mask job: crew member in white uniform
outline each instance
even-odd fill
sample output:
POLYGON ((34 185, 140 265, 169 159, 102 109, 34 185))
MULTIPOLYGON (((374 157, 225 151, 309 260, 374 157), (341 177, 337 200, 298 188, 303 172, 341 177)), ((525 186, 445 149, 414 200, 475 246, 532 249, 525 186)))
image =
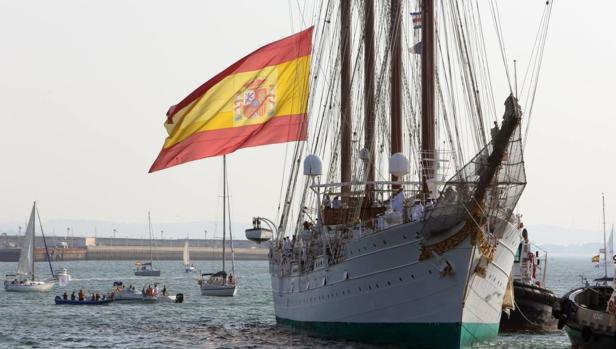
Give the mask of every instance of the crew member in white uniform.
POLYGON ((411 209, 411 221, 417 221, 421 220, 423 216, 424 208, 419 199, 416 199, 414 204, 411 209))

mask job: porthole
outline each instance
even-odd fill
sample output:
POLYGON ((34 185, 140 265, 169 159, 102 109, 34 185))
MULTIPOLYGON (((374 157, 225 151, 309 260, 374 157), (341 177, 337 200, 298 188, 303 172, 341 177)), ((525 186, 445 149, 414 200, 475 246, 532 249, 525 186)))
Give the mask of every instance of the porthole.
POLYGON ((403 281, 402 277, 400 277, 399 280, 401 283, 403 281))
POLYGON ((383 240, 383 244, 386 245, 387 245, 387 241, 385 240, 383 240))
POLYGON ((411 274, 411 278, 415 279, 413 278, 415 278, 413 274, 411 274))
POLYGON ((387 281, 388 286, 391 286, 391 282, 389 281, 387 281))
POLYGON ((407 239, 406 235, 403 235, 403 239, 407 239))

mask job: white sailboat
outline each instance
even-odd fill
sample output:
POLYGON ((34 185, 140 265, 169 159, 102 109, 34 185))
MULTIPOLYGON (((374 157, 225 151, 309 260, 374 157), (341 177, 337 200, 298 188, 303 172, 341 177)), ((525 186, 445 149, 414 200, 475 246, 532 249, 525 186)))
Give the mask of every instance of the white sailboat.
POLYGON ((183 262, 186 274, 187 273, 196 271, 196 269, 190 260, 189 245, 189 243, 188 238, 185 242, 184 246, 183 255, 183 262))
POLYGON ((154 269, 153 265, 152 242, 152 231, 151 216, 149 211, 148 213, 148 218, 149 240, 149 244, 150 258, 149 262, 142 262, 139 260, 135 262, 135 266, 134 273, 135 276, 160 276, 160 270, 154 269))
POLYGON ((27 228, 21 248, 21 252, 16 273, 6 275, 4 286, 6 291, 15 292, 47 292, 54 286, 54 280, 47 281, 37 280, 35 276, 35 253, 34 255, 36 215, 37 211, 35 202, 33 206, 27 228))
POLYGON ((227 297, 234 296, 237 292, 237 281, 235 278, 233 242, 229 223, 230 246, 231 252, 231 272, 227 273, 225 266, 226 254, 226 243, 227 219, 228 217, 230 222, 230 214, 227 209, 230 209, 227 194, 226 156, 223 156, 223 229, 222 252, 222 268, 220 271, 213 273, 203 273, 202 277, 199 281, 202 296, 216 296, 227 297))

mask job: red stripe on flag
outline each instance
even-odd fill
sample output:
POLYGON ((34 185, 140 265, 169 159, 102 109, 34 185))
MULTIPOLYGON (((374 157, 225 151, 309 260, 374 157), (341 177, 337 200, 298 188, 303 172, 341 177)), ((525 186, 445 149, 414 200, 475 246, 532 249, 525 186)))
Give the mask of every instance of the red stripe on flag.
POLYGON ((261 124, 205 131, 194 134, 181 142, 169 148, 163 148, 149 171, 150 173, 194 160, 230 153, 238 149, 269 144, 302 140, 306 140, 306 114, 276 117, 265 123, 261 124))
POLYGON ((200 86, 175 106, 170 107, 167 113, 169 121, 175 113, 188 105, 198 98, 205 94, 211 87, 215 85, 227 76, 238 73, 257 70, 270 66, 276 65, 311 54, 311 49, 313 26, 303 31, 266 45, 249 54, 238 61, 200 86))

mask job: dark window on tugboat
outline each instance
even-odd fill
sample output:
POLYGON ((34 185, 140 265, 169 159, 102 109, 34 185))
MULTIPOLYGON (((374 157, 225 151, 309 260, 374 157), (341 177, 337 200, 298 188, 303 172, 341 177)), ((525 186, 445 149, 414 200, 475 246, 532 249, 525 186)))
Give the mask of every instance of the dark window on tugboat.
POLYGON ((521 258, 521 256, 522 244, 520 243, 518 247, 517 251, 514 258, 514 263, 519 263, 521 258))

